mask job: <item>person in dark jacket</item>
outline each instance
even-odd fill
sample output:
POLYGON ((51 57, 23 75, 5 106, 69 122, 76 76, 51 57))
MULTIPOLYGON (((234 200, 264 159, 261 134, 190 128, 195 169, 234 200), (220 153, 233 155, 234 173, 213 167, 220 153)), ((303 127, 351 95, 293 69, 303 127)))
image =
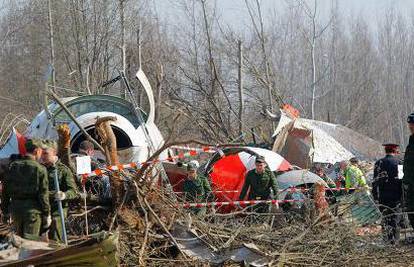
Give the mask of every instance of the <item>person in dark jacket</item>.
POLYGON ((405 201, 406 209, 408 213, 408 217, 411 225, 414 229, 414 112, 408 116, 407 121, 409 129, 411 134, 409 139, 409 143, 406 149, 404 157, 403 170, 404 174, 403 181, 405 197, 405 201))
POLYGON ((372 186, 372 194, 374 198, 379 204, 379 208, 383 215, 383 223, 384 239, 388 242, 395 244, 399 239, 399 223, 401 219, 401 209, 402 189, 402 185, 401 181, 398 177, 398 166, 400 161, 396 156, 399 154, 398 145, 394 144, 386 144, 384 145, 386 156, 375 163, 374 172, 374 178, 372 186))

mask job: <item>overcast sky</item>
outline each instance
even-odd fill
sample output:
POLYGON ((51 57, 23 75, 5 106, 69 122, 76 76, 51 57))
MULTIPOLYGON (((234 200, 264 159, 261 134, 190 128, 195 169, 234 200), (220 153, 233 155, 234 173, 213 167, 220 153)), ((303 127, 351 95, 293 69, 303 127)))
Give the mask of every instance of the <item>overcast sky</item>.
MULTIPOLYGON (((375 25, 377 20, 380 20, 387 9, 393 8, 406 16, 411 14, 414 9, 414 0, 337 0, 339 9, 346 18, 357 15, 362 15, 367 18, 367 21, 375 25)), ((216 0, 218 8, 224 21, 234 26, 239 27, 245 24, 248 20, 248 14, 245 5, 244 0, 216 0)), ((180 20, 180 16, 175 7, 176 0, 153 0, 159 13, 166 19, 170 21, 180 20)), ((264 12, 273 10, 282 11, 286 6, 286 2, 296 2, 293 0, 261 0, 264 12)), ((317 0, 321 18, 328 18, 332 0, 317 0)), ((314 1, 312 0, 307 1, 311 6, 314 1)))

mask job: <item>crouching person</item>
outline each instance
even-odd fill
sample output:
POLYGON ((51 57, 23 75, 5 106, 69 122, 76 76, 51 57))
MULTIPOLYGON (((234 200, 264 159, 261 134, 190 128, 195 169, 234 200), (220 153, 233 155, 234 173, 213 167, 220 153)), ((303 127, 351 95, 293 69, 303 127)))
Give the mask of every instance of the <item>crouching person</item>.
POLYGON ((62 204, 65 221, 67 217, 68 203, 69 200, 77 199, 79 197, 76 186, 74 177, 70 169, 59 160, 57 154, 57 144, 53 141, 44 141, 43 144, 42 163, 47 169, 49 189, 49 196, 51 209, 52 223, 49 230, 49 238, 63 243, 63 229, 58 207, 58 201, 62 201, 62 204), (58 179, 60 192, 56 190, 55 179, 56 175, 58 179))

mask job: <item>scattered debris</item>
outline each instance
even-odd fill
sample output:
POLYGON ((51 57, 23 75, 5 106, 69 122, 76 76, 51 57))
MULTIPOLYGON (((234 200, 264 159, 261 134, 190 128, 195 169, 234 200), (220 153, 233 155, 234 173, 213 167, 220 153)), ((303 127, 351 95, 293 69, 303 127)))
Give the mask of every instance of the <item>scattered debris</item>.
POLYGON ((361 160, 369 161, 373 161, 382 157, 383 151, 381 143, 341 125, 333 124, 325 122, 301 118, 294 118, 281 109, 281 117, 278 125, 273 135, 275 139, 273 146, 273 151, 279 153, 290 162, 302 168, 307 168, 311 167, 313 163, 328 163, 332 164, 344 160, 348 160, 352 157, 357 157, 361 160))

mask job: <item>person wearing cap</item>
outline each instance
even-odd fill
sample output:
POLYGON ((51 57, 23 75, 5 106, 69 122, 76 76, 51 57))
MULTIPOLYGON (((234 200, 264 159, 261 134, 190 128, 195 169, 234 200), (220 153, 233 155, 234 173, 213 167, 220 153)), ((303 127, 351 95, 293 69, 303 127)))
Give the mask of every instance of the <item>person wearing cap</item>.
MULTIPOLYGON (((255 160, 255 169, 248 171, 245 177, 245 179, 239 198, 240 200, 244 200, 249 190, 248 200, 267 200, 271 198, 271 188, 273 192, 273 199, 277 199, 278 195, 278 186, 276 178, 272 171, 268 168, 265 159, 261 156, 257 156, 255 160)), ((260 213, 264 213, 268 212, 268 205, 257 205, 255 210, 260 213)))
POLYGON ((404 173, 403 180, 405 201, 406 209, 408 213, 408 217, 411 225, 414 229, 414 112, 408 116, 407 121, 409 130, 411 134, 409 138, 409 142, 404 155, 403 172, 404 173))
POLYGON ((382 221, 385 241, 395 244, 399 239, 399 226, 401 209, 400 211, 402 192, 402 186, 401 181, 398 177, 398 166, 400 161, 396 156, 399 154, 398 145, 394 144, 383 144, 386 156, 375 163, 372 190, 373 199, 379 203, 379 208, 383 215, 383 223, 382 221))
POLYGON ((358 166, 359 160, 354 157, 349 160, 349 162, 345 161, 341 162, 340 167, 343 171, 345 180, 345 187, 348 191, 351 188, 363 188, 367 186, 366 180, 364 176, 364 174, 358 166))
POLYGON ((3 214, 3 222, 8 223, 11 217, 13 225, 17 235, 27 239, 38 240, 41 228, 41 226, 49 227, 51 222, 49 196, 49 186, 46 168, 38 162, 42 155, 41 140, 28 139, 25 144, 27 154, 16 160, 10 164, 10 169, 5 181, 2 197, 1 206, 3 214))
MULTIPOLYGON (((185 200, 189 202, 197 202, 197 203, 209 200, 213 197, 211 187, 207 178, 203 175, 197 174, 197 165, 193 162, 187 163, 187 175, 184 181, 183 186, 183 191, 185 195, 185 200)), ((194 214, 201 215, 206 212, 206 207, 202 208, 196 208, 190 209, 194 214)))
POLYGON ((51 209, 52 223, 49 232, 49 238, 61 242, 63 241, 63 233, 62 224, 58 208, 58 201, 62 201, 62 204, 64 216, 66 219, 68 207, 68 201, 79 198, 73 174, 69 168, 58 159, 57 152, 57 145, 55 141, 46 140, 43 144, 43 151, 41 159, 42 164, 46 167, 48 175, 49 195, 51 209), (55 181, 55 172, 57 171, 60 192, 56 190, 55 181))

